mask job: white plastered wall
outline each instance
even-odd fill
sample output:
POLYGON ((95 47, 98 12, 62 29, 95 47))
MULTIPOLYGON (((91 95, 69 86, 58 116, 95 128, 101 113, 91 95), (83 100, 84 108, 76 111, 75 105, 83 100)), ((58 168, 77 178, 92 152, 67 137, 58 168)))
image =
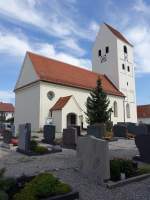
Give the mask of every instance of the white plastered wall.
POLYGON ((100 28, 100 30, 97 36, 93 47, 92 54, 92 71, 97 72, 101 74, 106 74, 113 83, 117 86, 119 83, 118 77, 118 73, 117 62, 118 62, 117 57, 117 43, 116 38, 108 28, 106 25, 102 24, 100 28), (102 56, 106 55, 105 54, 105 47, 108 46, 109 48, 109 52, 106 56, 107 61, 102 63, 98 54, 99 50, 103 51, 102 52, 102 56))
MULTIPOLYGON (((86 118, 85 111, 86 113, 86 108, 85 104, 88 96, 89 96, 89 91, 87 90, 76 88, 60 85, 54 84, 52 83, 40 82, 40 125, 38 125, 42 128, 44 124, 45 124, 47 119, 50 115, 49 111, 51 107, 55 104, 57 100, 61 97, 73 95, 75 98, 80 107, 81 111, 75 110, 79 107, 75 107, 73 109, 73 105, 75 106, 75 104, 71 104, 72 106, 69 106, 69 103, 67 103, 66 106, 68 105, 64 110, 62 114, 62 128, 66 128, 66 119, 65 115, 66 115, 68 111, 70 114, 71 110, 72 112, 76 111, 80 116, 80 112, 82 116, 83 114, 83 124, 85 128, 87 127, 86 118), (50 101, 47 96, 47 94, 49 91, 53 91, 55 93, 55 97, 50 101)), ((124 98, 110 95, 108 95, 110 102, 110 107, 114 107, 113 106, 114 101, 117 101, 118 107, 118 117, 114 117, 112 112, 112 121, 115 123, 124 121, 124 117, 123 102, 124 98)))
POLYGON ((58 133, 62 132, 62 110, 57 110, 52 112, 52 117, 53 123, 56 127, 56 132, 58 133))
POLYGON ((40 106, 40 85, 41 84, 37 83, 33 85, 29 87, 29 86, 22 89, 16 91, 15 96, 15 121, 16 133, 18 132, 18 128, 19 124, 26 123, 31 123, 32 129, 32 131, 38 131, 40 127, 39 126, 39 118, 40 114, 39 110, 40 106))
POLYGON ((16 89, 23 86, 35 81, 39 78, 38 77, 35 71, 31 61, 28 55, 29 54, 26 54, 21 70, 16 84, 15 89, 16 89))
MULTIPOLYGON (((125 43, 118 39, 117 40, 118 56, 118 60, 119 78, 119 85, 118 87, 120 91, 124 93, 126 97, 125 100, 125 108, 126 106, 126 104, 129 103, 130 109, 130 118, 127 118, 127 112, 125 115, 125 121, 128 122, 137 122, 137 115, 136 100, 135 81, 134 63, 133 58, 133 47, 125 43), (124 44, 127 48, 128 54, 127 52, 128 57, 126 60, 124 57, 124 53, 123 48, 124 44), (123 64, 125 65, 125 69, 123 71, 122 67, 122 63, 123 64), (128 65, 130 69, 129 73, 128 71, 128 65)), ((126 113, 126 108, 125 110, 126 113)))

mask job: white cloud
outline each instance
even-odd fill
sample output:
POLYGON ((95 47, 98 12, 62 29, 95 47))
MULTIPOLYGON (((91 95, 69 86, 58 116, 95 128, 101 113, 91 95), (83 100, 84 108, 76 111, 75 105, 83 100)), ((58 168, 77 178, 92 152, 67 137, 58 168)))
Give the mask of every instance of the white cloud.
POLYGON ((5 53, 10 54, 15 56, 22 55, 28 50, 29 50, 30 52, 31 48, 27 41, 22 40, 22 38, 17 37, 13 34, 5 32, 0 32, 0 53, 5 53))
POLYGON ((80 16, 75 6, 76 0, 67 0, 59 1, 60 0, 43 1, 45 6, 43 10, 43 6, 42 1, 34 0, 6 0, 4 1, 0 1, 0 14, 7 17, 7 19, 13 20, 17 23, 22 22, 26 24, 33 25, 43 31, 55 37, 63 38, 64 40, 64 37, 71 37, 73 36, 79 39, 81 38, 84 39, 93 40, 94 35, 95 37, 96 22, 90 22, 94 25, 93 26, 94 29, 89 29, 92 27, 88 27, 88 23, 87 25, 83 27, 79 24, 79 20, 78 19, 80 16))
POLYGON ((82 56, 86 54, 84 53, 86 53, 84 49, 83 49, 79 46, 77 41, 76 40, 71 38, 66 38, 68 39, 65 39, 61 41, 60 41, 59 45, 60 49, 62 45, 62 49, 63 48, 68 51, 71 51, 75 54, 81 57, 82 56))
POLYGON ((13 101, 15 97, 14 93, 11 91, 0 90, 0 102, 8 102, 8 103, 13 101))
MULTIPOLYGON (((54 45, 47 43, 32 43, 29 41, 27 39, 23 34, 16 34, 9 32, 5 30, 0 32, 0 53, 6 53, 7 55, 16 56, 18 57, 19 56, 23 57, 25 55, 26 51, 30 51, 52 58, 74 65, 81 66, 89 68, 91 67, 90 61, 87 59, 82 57, 74 56, 70 55, 69 53, 65 53, 61 51, 57 51, 57 50, 54 45), (82 66, 85 64, 87 66, 82 66)), ((72 40, 72 48, 77 48, 77 50, 82 52, 83 53, 81 49, 78 49, 78 46, 75 45, 72 40)))
POLYGON ((145 14, 149 14, 148 15, 150 14, 149 12, 150 6, 146 4, 147 3, 143 0, 136 0, 135 4, 133 5, 133 9, 136 11, 141 12, 145 14))

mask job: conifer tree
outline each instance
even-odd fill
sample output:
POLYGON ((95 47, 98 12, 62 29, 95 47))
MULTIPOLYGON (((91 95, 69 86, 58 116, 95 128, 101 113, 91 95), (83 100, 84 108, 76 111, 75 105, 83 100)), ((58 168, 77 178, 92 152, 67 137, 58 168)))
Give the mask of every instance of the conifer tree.
POLYGON ((90 92, 90 96, 87 99, 86 105, 87 111, 87 120, 90 125, 97 123, 105 123, 109 121, 111 112, 112 109, 110 108, 111 109, 108 108, 109 104, 110 103, 106 93, 104 91, 102 87, 101 80, 99 76, 96 84, 96 88, 94 89, 90 92))

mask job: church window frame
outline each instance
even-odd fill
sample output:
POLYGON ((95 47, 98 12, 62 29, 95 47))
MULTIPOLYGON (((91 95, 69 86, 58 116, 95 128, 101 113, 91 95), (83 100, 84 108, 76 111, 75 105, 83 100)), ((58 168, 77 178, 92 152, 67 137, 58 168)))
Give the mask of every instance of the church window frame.
POLYGON ((49 91, 47 94, 47 96, 50 101, 54 99, 55 95, 56 94, 52 91, 49 91))
POLYGON ((128 52, 126 44, 125 46, 124 44, 123 49, 125 54, 129 53, 128 52))
POLYGON ((127 118, 130 118, 130 106, 128 102, 126 105, 126 114, 127 118))
POLYGON ((110 53, 109 52, 109 46, 106 46, 105 49, 106 54, 110 53))
POLYGON ((118 106, 117 101, 114 101, 113 105, 114 111, 114 117, 118 117, 118 106))

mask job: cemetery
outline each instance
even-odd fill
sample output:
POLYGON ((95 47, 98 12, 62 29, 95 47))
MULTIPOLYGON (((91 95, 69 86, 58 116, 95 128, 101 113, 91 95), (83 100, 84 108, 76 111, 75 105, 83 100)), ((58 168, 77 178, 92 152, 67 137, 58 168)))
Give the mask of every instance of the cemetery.
MULTIPOLYGON (((109 115, 111 111, 106 109, 109 103, 107 97, 102 91, 98 92, 95 89, 92 93, 96 93, 94 99, 87 98, 87 115, 89 122, 86 132, 79 126, 69 126, 63 130, 61 138, 57 138, 56 128, 54 124, 45 124, 41 133, 32 133, 32 123, 20 124, 18 135, 16 135, 13 126, 8 130, 1 130, 0 147, 0 199, 5 200, 9 199, 20 200, 64 200, 69 200, 82 199, 87 200, 96 199, 121 199, 125 196, 127 197, 141 194, 137 187, 144 188, 149 183, 150 171, 150 148, 149 144, 150 140, 150 125, 120 122, 114 125, 109 120, 109 115), (93 101, 97 101, 97 105, 101 102, 102 109, 100 112, 97 106, 91 106, 93 101), (102 94, 103 100, 98 96, 102 94), (133 194, 134 190, 138 194, 133 194), (117 196, 119 192, 119 197, 117 196)), ((146 198, 150 196, 148 188, 144 194, 146 198)), ((100 84, 96 87, 101 87, 100 84)))

